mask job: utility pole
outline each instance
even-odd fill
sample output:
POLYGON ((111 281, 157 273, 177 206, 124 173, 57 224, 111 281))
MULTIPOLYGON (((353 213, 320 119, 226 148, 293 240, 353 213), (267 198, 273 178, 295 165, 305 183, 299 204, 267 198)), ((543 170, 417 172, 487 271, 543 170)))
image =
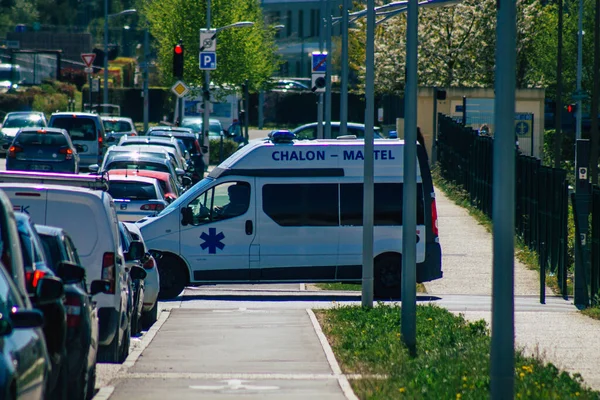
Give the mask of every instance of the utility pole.
POLYGON ((349 7, 349 0, 342 0, 342 43, 341 47, 342 55, 341 76, 340 99, 340 136, 348 135, 347 134, 348 104, 348 77, 349 73, 348 68, 348 44, 348 24, 349 15, 348 17, 349 7))
POLYGON ((590 171, 592 184, 596 185, 598 182, 598 171, 599 141, 598 116, 598 111, 599 101, 598 97, 600 94, 600 31, 600 0, 596 0, 595 5, 594 43, 594 62, 593 85, 591 120, 591 136, 590 171))
POLYGON ((583 0, 579 0, 578 34, 577 68, 576 85, 577 102, 576 119, 576 139, 581 139, 582 117, 582 89, 581 85, 582 75, 582 48, 583 26, 583 0))
POLYGON ((148 80, 149 76, 148 70, 149 58, 149 33, 147 27, 144 32, 144 58, 143 81, 143 96, 144 100, 143 109, 143 114, 144 132, 148 132, 149 116, 149 84, 148 80))
MULTIPOLYGON (((203 141, 206 142, 209 137, 209 127, 210 105, 210 70, 206 69, 204 75, 205 75, 203 93, 203 131, 203 141)), ((206 30, 211 30, 211 0, 207 0, 206 30)))
POLYGON ((556 78, 557 82, 555 108, 555 134, 554 153, 555 151, 554 160, 554 168, 560 168, 561 155, 562 149, 562 80, 562 70, 563 30, 563 17, 564 13, 563 6, 563 0, 559 0, 558 9, 558 33, 557 63, 557 69, 556 78))
POLYGON ((332 17, 331 13, 332 9, 331 4, 331 0, 326 0, 326 35, 327 55, 328 59, 326 63, 326 70, 325 109, 325 129, 324 136, 327 140, 332 138, 331 129, 331 123, 332 99, 331 86, 332 80, 331 78, 332 70, 332 17))

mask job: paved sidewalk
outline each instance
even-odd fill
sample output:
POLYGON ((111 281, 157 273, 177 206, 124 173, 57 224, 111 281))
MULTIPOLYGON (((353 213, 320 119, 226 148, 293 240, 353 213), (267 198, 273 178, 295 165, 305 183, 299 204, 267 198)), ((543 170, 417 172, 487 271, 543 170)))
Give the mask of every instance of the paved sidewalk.
MULTIPOLYGON (((561 312, 515 311, 515 323, 516 345, 525 349, 526 354, 539 355, 545 360, 572 373, 580 373, 586 384, 600 391, 600 322, 589 318, 579 313, 573 305, 561 312)), ((492 281, 492 235, 461 207, 456 205, 438 189, 436 193, 440 238, 443 254, 442 262, 444 273, 443 279, 425 284, 428 293, 436 295, 455 294, 491 295, 492 281)), ((529 270, 515 259, 515 295, 524 295, 539 296, 539 273, 529 270)), ((489 323, 491 319, 491 312, 467 311, 462 313, 469 320, 485 319, 489 323)), ((552 291, 546 288, 546 296, 553 296, 552 291)), ((564 302, 572 305, 572 298, 564 302)))

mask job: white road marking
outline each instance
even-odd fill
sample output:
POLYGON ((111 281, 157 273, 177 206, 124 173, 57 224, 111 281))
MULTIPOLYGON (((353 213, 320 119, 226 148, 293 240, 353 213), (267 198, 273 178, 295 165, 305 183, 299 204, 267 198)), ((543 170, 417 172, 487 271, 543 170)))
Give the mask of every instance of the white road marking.
POLYGON ((115 387, 111 386, 107 386, 100 388, 98 392, 92 399, 93 400, 106 400, 110 398, 115 389, 115 387))
POLYGON ((151 342, 159 330, 166 321, 170 315, 170 311, 163 310, 157 320, 153 325, 143 336, 138 347, 131 351, 129 355, 125 361, 122 365, 120 372, 125 372, 129 368, 133 366, 142 353, 148 346, 151 342))
POLYGON ((314 313, 311 309, 306 309, 316 334, 320 342, 327 359, 334 374, 337 377, 339 385, 347 399, 352 400, 359 400, 357 396, 354 393, 348 381, 347 377, 343 374, 339 365, 325 335, 324 334, 314 313))
MULTIPOLYGON (((253 381, 262 380, 324 380, 339 379, 338 375, 330 374, 310 374, 300 373, 296 374, 290 373, 286 374, 270 373, 190 373, 149 372, 145 373, 128 373, 122 376, 121 379, 182 379, 205 380, 212 380, 223 381, 236 379, 253 381)), ((345 376, 350 379, 387 379, 387 375, 371 375, 349 374, 345 376)))
POLYGON ((305 283, 301 283, 299 289, 300 291, 304 291, 306 290, 306 286, 305 283))
POLYGON ((226 385, 211 386, 207 385, 197 385, 189 386, 190 389, 203 390, 276 390, 280 388, 277 386, 264 386, 248 385, 243 382, 250 382, 246 380, 233 379, 225 380, 226 385))

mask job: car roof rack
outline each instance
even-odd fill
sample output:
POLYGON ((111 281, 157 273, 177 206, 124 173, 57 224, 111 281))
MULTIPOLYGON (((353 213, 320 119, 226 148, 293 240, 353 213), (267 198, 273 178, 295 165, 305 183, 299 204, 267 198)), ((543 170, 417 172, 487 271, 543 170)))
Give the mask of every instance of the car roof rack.
POLYGON ((56 173, 38 172, 24 171, 0 171, 0 183, 20 183, 43 184, 50 184, 79 187, 107 191, 109 187, 108 182, 104 176, 100 175, 85 175, 56 173))

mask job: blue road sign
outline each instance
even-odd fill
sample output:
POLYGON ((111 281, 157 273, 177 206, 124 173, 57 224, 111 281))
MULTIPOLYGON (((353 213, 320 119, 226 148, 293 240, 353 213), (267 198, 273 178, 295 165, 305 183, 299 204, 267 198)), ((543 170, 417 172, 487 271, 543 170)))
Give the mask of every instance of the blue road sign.
POLYGON ((217 65, 217 63, 216 52, 201 52, 199 56, 199 66, 201 70, 215 70, 217 65))
POLYGON ((312 72, 320 72, 325 73, 326 71, 326 67, 327 53, 325 52, 322 53, 318 52, 313 52, 312 55, 312 72))
POLYGON ((521 121, 515 124, 515 131, 517 135, 522 136, 524 136, 528 134, 529 132, 529 124, 525 122, 521 121))

